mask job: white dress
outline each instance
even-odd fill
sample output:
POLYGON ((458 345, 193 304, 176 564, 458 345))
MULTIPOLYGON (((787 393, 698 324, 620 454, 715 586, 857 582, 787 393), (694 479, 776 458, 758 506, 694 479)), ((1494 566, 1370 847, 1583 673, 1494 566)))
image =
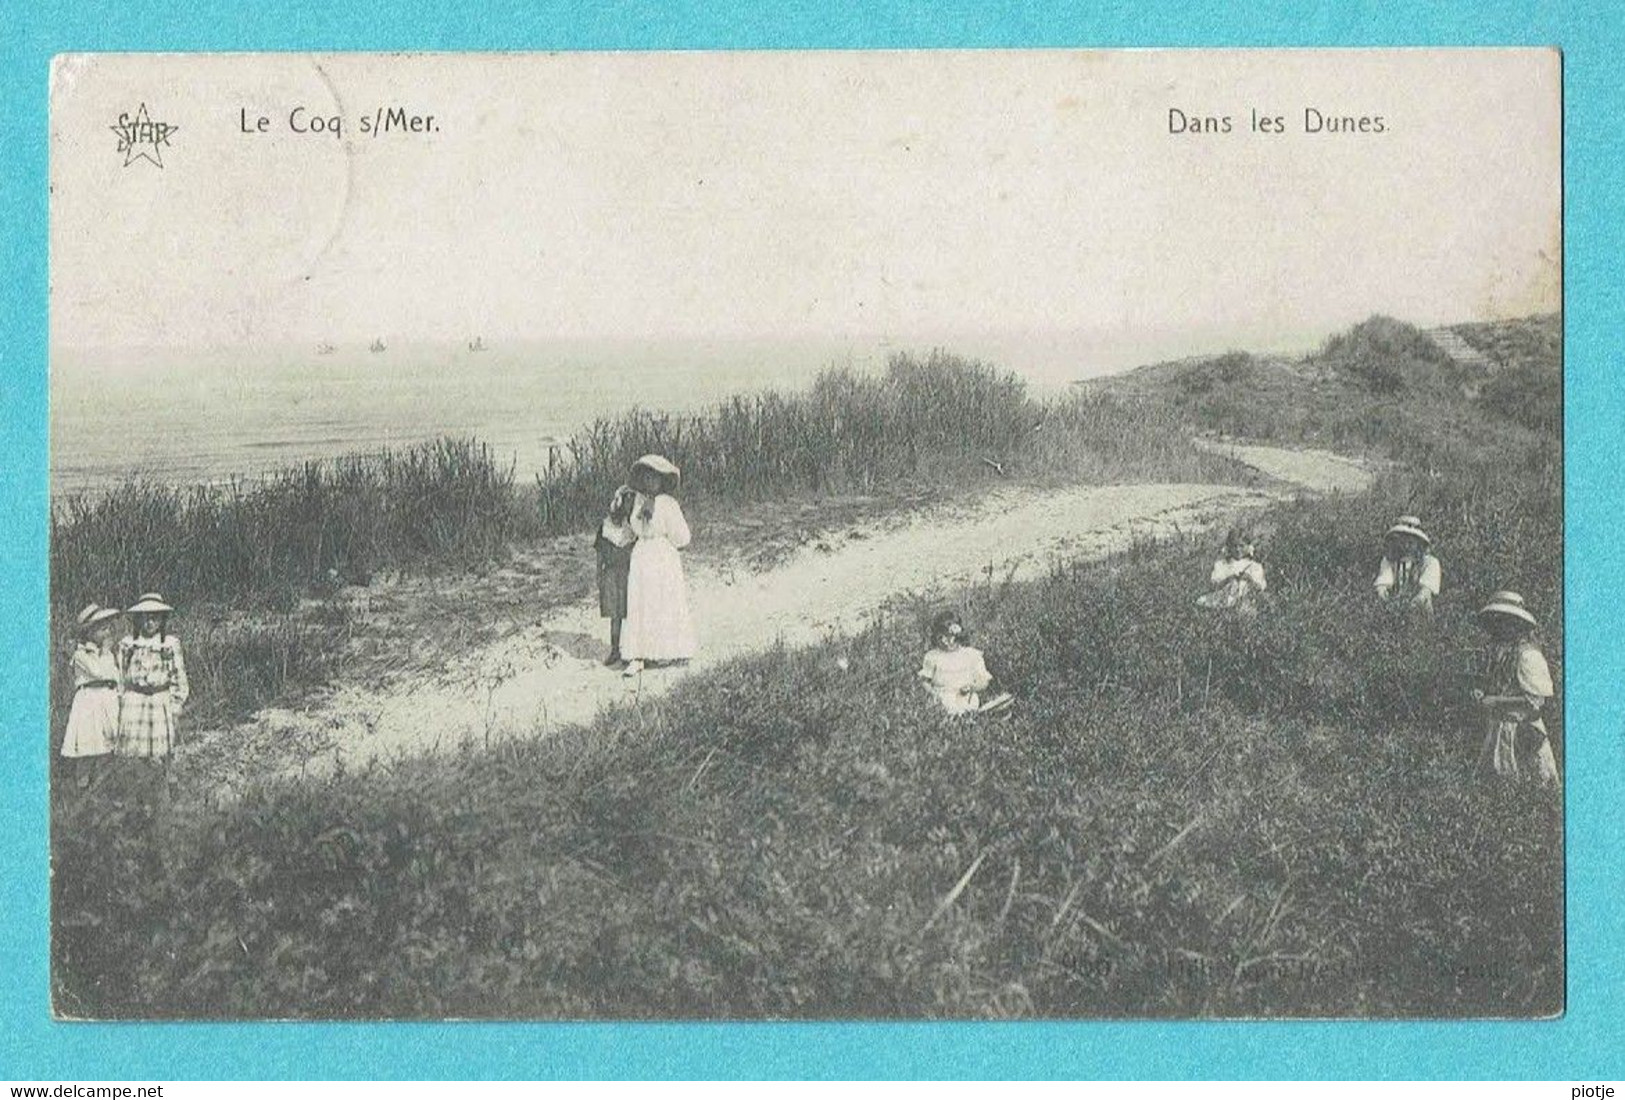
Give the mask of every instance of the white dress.
POLYGON ((1429 598, 1438 597, 1442 586, 1442 568, 1437 558, 1430 554, 1423 554, 1419 568, 1408 560, 1395 561, 1385 556, 1381 560, 1374 584, 1379 597, 1386 600, 1396 593, 1402 599, 1409 600, 1425 591, 1429 598))
POLYGON ((936 648, 927 651, 918 674, 927 684, 948 713, 957 715, 976 711, 981 707, 979 693, 988 687, 992 679, 981 650, 968 646, 960 646, 951 650, 936 648))
POLYGON ((654 499, 652 514, 646 519, 642 516, 647 497, 639 496, 634 506, 630 522, 636 539, 631 552, 628 580, 627 612, 621 639, 621 654, 629 661, 660 661, 692 658, 697 650, 697 640, 690 612, 679 550, 689 544, 692 535, 676 499, 663 493, 654 499))
POLYGON ((1525 639, 1511 645, 1500 647, 1493 659, 1485 693, 1521 699, 1521 705, 1487 710, 1484 715, 1485 738, 1481 755, 1481 766, 1502 776, 1515 777, 1531 772, 1543 783, 1556 783, 1559 778, 1547 728, 1538 713, 1555 692, 1549 666, 1538 646, 1525 639), (1525 745, 1520 753, 1519 734, 1524 734, 1525 745))
POLYGON ((1255 609, 1254 599, 1268 588, 1263 564, 1249 558, 1231 559, 1220 558, 1215 564, 1210 575, 1211 590, 1197 598, 1197 605, 1208 608, 1238 608, 1255 609))
POLYGON ((111 752, 118 732, 120 699, 118 682, 119 671, 115 654, 92 642, 84 642, 77 646, 71 658, 75 689, 61 750, 63 757, 81 757, 105 755, 111 752))

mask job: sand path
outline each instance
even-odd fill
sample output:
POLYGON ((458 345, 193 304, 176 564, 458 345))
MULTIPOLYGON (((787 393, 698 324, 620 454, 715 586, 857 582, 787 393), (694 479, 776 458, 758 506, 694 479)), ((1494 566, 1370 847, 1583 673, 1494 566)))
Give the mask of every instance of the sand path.
POLYGON ((304 711, 266 710, 253 720, 266 733, 320 730, 326 747, 299 767, 305 774, 408 754, 537 734, 591 720, 601 708, 624 699, 664 694, 678 679, 781 642, 792 647, 861 628, 889 601, 904 594, 953 588, 992 572, 1000 579, 1036 576, 1058 558, 1101 557, 1143 539, 1201 530, 1295 493, 1359 492, 1368 487, 1372 475, 1363 464, 1331 454, 1204 442, 1282 481, 1265 489, 1196 484, 1151 484, 1042 490, 1003 488, 970 503, 926 510, 898 526, 853 528, 817 547, 804 548, 775 567, 756 573, 728 566, 691 568, 687 580, 702 653, 685 668, 651 670, 629 679, 600 665, 606 634, 595 603, 582 603, 455 660, 438 676, 387 690, 343 683, 304 711))

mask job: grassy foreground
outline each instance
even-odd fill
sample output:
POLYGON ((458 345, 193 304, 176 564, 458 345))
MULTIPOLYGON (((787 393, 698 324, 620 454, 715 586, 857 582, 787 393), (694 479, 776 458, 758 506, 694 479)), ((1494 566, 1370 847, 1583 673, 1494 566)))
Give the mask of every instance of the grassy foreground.
POLYGON ((1188 540, 1152 545, 1021 585, 990 585, 898 607, 889 621, 824 648, 765 653, 687 681, 662 700, 556 737, 301 784, 262 786, 227 808, 126 770, 89 798, 59 802, 54 843, 54 978, 59 1011, 101 1017, 428 1017, 1288 1015, 1529 1016, 1561 1011, 1564 985, 1560 798, 1475 773, 1479 736, 1465 699, 1481 643, 1471 615, 1490 589, 1515 586, 1538 612, 1560 693, 1547 718, 1562 755, 1561 480, 1558 440, 1517 425, 1503 432, 1472 399, 1441 391, 1420 409, 1449 468, 1390 475, 1370 496, 1281 506, 1264 525, 1272 603, 1254 623, 1197 614, 1212 546, 1188 540), (922 620, 943 598, 959 602, 1019 704, 1009 719, 968 723, 943 719, 914 686, 922 620), (1375 605, 1369 589, 1379 534, 1401 510, 1426 516, 1446 567, 1446 592, 1434 622, 1414 625, 1375 605), (1482 461, 1458 441, 1484 432, 1498 444, 1482 461))

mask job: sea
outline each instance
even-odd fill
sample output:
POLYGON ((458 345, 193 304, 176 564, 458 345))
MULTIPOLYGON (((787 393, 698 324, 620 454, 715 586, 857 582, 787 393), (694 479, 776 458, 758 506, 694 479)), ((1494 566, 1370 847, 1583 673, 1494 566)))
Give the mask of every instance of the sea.
POLYGON ((878 373, 893 354, 944 350, 983 360, 1021 375, 1035 392, 1060 390, 1072 382, 1148 363, 1239 348, 1283 350, 1311 346, 1321 333, 1244 334, 1188 330, 1153 333, 973 335, 775 339, 511 341, 479 337, 457 342, 393 341, 264 345, 248 348, 53 348, 51 366, 51 491, 53 499, 102 494, 134 478, 169 484, 217 483, 254 477, 306 461, 405 446, 447 435, 478 437, 524 481, 547 467, 549 452, 590 422, 636 407, 667 412, 697 411, 737 393, 804 390, 827 367, 878 373))

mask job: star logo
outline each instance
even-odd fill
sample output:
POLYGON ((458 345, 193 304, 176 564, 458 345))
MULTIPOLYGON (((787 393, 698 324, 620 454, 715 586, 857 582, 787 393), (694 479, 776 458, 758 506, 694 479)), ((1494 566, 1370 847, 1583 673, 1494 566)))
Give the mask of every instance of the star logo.
POLYGON ((124 166, 128 167, 135 159, 146 159, 159 168, 163 167, 161 148, 170 144, 170 137, 179 127, 167 123, 151 121, 146 104, 142 103, 135 114, 121 113, 117 125, 109 127, 119 137, 118 152, 125 154, 124 166))

